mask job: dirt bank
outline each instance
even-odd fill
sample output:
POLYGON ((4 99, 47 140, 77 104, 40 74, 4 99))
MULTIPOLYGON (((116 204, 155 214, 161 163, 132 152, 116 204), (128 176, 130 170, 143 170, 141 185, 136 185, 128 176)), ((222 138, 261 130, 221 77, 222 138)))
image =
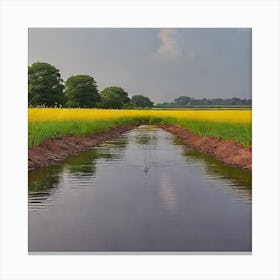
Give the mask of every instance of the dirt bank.
POLYGON ((71 156, 78 155, 82 151, 87 149, 98 145, 111 138, 117 137, 123 133, 132 129, 138 126, 137 124, 130 124, 128 125, 120 125, 108 131, 96 134, 92 136, 71 136, 59 137, 46 140, 38 146, 29 148, 28 151, 28 170, 30 170, 55 163, 60 160, 64 159, 71 156))
POLYGON ((191 147, 214 156, 216 159, 220 160, 226 164, 240 167, 247 170, 252 170, 252 147, 244 147, 240 144, 233 141, 225 140, 207 136, 199 136, 182 128, 171 125, 162 125, 161 128, 176 135, 183 143, 191 147))
MULTIPOLYGON (((131 124, 129 125, 121 125, 111 129, 111 130, 88 137, 76 136, 71 136, 59 137, 47 140, 38 146, 29 148, 28 151, 28 171, 39 167, 49 165, 65 158, 79 154, 82 151, 100 144, 107 140, 118 136, 125 132, 137 127, 140 124, 131 124)), ((222 139, 218 139, 213 137, 199 136, 182 128, 171 125, 162 125, 161 128, 176 135, 183 143, 191 147, 212 155, 226 164, 238 166, 244 169, 251 170, 252 168, 252 156, 251 147, 244 148, 243 146, 233 141, 226 141, 222 139)))

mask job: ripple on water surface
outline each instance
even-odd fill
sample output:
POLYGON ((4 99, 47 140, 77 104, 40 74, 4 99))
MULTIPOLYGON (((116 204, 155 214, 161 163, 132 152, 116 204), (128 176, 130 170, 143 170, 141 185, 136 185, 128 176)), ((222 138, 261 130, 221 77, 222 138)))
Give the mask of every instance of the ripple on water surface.
POLYGON ((55 165, 45 167, 29 172, 29 251, 182 251, 251 251, 251 174, 234 167, 226 166, 211 157, 181 145, 172 134, 157 128, 142 127, 133 130, 90 150, 84 151, 78 156, 67 159, 55 165))

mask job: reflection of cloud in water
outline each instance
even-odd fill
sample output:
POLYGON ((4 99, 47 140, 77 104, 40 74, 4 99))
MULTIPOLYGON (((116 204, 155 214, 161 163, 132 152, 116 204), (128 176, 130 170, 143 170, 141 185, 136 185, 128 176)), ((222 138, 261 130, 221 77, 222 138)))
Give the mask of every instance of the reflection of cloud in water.
POLYGON ((168 174, 164 173, 163 172, 160 176, 160 182, 159 187, 160 187, 159 191, 160 197, 163 203, 164 207, 168 210, 172 210, 175 208, 176 202, 176 194, 175 189, 170 179, 170 177, 168 174))

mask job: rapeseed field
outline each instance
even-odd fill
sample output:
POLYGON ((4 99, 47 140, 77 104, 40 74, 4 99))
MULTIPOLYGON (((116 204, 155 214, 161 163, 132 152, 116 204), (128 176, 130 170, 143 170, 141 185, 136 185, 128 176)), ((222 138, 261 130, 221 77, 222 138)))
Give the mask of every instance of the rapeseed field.
POLYGON ((251 145, 251 132, 252 114, 251 110, 159 110, 155 109, 151 110, 124 110, 102 109, 72 109, 50 108, 30 108, 28 111, 28 143, 29 147, 38 145, 47 138, 69 135, 89 135, 107 130, 117 125, 138 122, 143 122, 151 124, 164 124, 168 123, 188 129, 200 135, 208 135, 216 137, 220 137, 227 140, 233 140, 245 146, 251 145))

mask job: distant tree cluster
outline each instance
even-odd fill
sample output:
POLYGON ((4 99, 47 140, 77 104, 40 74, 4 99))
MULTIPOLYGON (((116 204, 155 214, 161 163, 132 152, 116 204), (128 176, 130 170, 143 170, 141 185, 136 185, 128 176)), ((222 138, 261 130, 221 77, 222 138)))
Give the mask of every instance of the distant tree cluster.
POLYGON ((130 102, 130 98, 128 97, 128 93, 123 90, 122 88, 118 87, 106 87, 101 93, 101 100, 99 104, 99 107, 107 109, 109 108, 116 109, 126 108, 128 107, 130 102))
POLYGON ((142 95, 134 95, 133 97, 132 95, 131 102, 132 106, 136 108, 149 108, 153 107, 154 103, 148 98, 142 95))
POLYGON ((37 62, 28 67, 28 103, 29 107, 59 107, 82 108, 109 108, 116 109, 142 107, 140 108, 153 107, 153 103, 149 98, 142 95, 133 95, 130 100, 127 92, 120 87, 108 87, 99 93, 95 79, 88 75, 75 75, 70 77, 64 82, 58 70, 53 66, 47 63, 37 62))
POLYGON ((186 107, 203 106, 251 106, 252 104, 252 100, 250 99, 242 99, 235 97, 228 99, 217 98, 211 99, 204 98, 200 99, 193 98, 186 96, 181 96, 179 97, 174 99, 174 101, 169 103, 166 102, 164 103, 157 104, 156 107, 165 108, 182 108, 186 107))
MULTIPOLYGON (((75 75, 70 77, 65 81, 62 79, 58 69, 48 63, 38 62, 28 68, 28 103, 29 107, 59 107, 82 108, 109 108, 113 109, 134 108, 150 108, 154 107, 154 103, 149 98, 139 94, 135 95, 130 98, 128 93, 120 87, 112 86, 106 88, 99 93, 95 79, 88 75, 75 75)), ((200 99, 193 98, 186 96, 180 96, 173 101, 157 104, 156 107, 163 108, 179 108, 201 106, 209 107, 212 106, 252 106, 252 99, 241 99, 236 97, 228 99, 217 98, 211 99, 204 98, 200 99)))

